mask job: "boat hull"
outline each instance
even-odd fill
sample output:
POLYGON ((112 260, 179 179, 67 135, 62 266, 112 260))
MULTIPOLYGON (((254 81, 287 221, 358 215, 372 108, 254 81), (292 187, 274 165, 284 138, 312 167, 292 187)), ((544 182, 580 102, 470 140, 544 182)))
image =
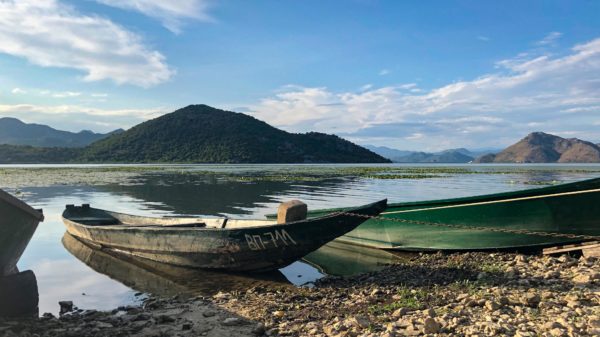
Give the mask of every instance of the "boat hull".
MULTIPOLYGON (((86 225, 70 220, 68 215, 62 215, 68 233, 88 243, 104 249, 110 249, 123 253, 164 263, 188 267, 237 271, 267 271, 281 268, 299 259, 330 241, 352 230, 365 220, 364 218, 340 214, 332 214, 317 218, 276 225, 228 229, 206 228, 201 229, 132 227, 120 226, 100 226, 86 225)), ((382 201, 354 210, 356 213, 377 215, 385 208, 386 202, 382 201)))
POLYGON ((291 284, 280 271, 252 275, 228 273, 181 267, 126 255, 118 254, 110 250, 98 250, 65 232, 62 240, 63 246, 74 256, 89 267, 96 271, 122 283, 138 291, 166 297, 178 295, 197 296, 212 296, 221 291, 231 292, 236 291, 244 292, 249 289, 257 286, 270 287, 285 287, 291 284))
POLYGON ((442 224, 512 230, 524 230, 553 233, 600 236, 600 178, 585 181, 537 189, 474 197, 421 202, 392 204, 380 215, 381 219, 367 221, 352 231, 338 239, 343 242, 384 249, 415 251, 432 251, 495 250, 534 249, 559 244, 581 242, 583 239, 524 234, 502 233, 483 230, 453 228, 406 222, 413 221, 442 224))
POLYGON ((0 276, 12 274, 17 272, 16 264, 23 253, 43 217, 42 213, 35 210, 23 202, 0 190, 0 276))

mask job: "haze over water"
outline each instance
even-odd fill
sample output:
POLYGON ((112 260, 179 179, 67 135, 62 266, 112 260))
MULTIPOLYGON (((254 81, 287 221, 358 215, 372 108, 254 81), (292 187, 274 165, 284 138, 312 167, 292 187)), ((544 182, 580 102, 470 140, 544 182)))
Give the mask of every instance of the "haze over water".
POLYGON ((600 165, 397 165, 164 165, 88 166, 84 165, 54 166, 42 165, 0 166, 0 187, 18 196, 36 208, 43 208, 46 219, 39 227, 18 266, 20 270, 33 270, 37 277, 40 296, 40 313, 58 311, 58 300, 72 300, 81 309, 109 309, 139 301, 139 292, 152 292, 170 296, 180 292, 203 295, 262 284, 285 286, 291 283, 298 285, 313 281, 322 275, 319 270, 346 275, 379 267, 392 257, 381 256, 365 258, 361 253, 342 252, 326 247, 308 257, 309 263, 297 262, 278 273, 249 277, 230 275, 121 260, 105 254, 98 254, 86 247, 65 239, 64 246, 61 241, 65 232, 60 216, 66 204, 90 203, 94 207, 134 214, 156 216, 199 215, 221 215, 244 218, 261 218, 275 211, 280 202, 292 199, 302 200, 312 209, 359 205, 386 198, 393 202, 448 198, 500 192, 592 178, 600 175, 600 165))

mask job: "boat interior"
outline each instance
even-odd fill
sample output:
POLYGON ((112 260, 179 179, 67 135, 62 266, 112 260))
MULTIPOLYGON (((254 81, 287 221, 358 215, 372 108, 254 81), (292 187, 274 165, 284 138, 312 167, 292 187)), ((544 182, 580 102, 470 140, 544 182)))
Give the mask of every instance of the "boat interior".
POLYGON ((216 228, 227 229, 274 225, 278 223, 273 220, 260 220, 230 219, 225 217, 213 218, 197 218, 165 217, 161 218, 137 216, 91 208, 88 204, 83 204, 80 208, 73 205, 67 205, 66 209, 63 215, 64 218, 77 223, 88 226, 116 226, 139 227, 158 227, 181 228, 216 228))

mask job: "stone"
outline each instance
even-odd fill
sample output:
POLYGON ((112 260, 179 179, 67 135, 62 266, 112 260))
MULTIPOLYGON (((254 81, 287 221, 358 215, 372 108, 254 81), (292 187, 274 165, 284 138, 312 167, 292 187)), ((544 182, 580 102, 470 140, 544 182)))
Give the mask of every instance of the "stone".
POLYGON ((555 328, 549 331, 549 332, 551 336, 558 337, 566 336, 566 331, 562 330, 564 329, 557 328, 555 328))
POLYGON ((154 318, 158 325, 159 324, 163 324, 170 323, 175 321, 175 318, 172 317, 168 315, 161 314, 154 317, 154 318))
POLYGON ((234 326, 242 324, 242 320, 240 318, 230 317, 231 318, 227 318, 220 323, 224 326, 234 326))
POLYGON ((495 311, 499 309, 501 307, 499 303, 492 301, 489 300, 485 302, 485 307, 490 311, 495 311))
POLYGON ((231 298, 231 295, 229 293, 219 292, 213 296, 214 299, 221 300, 227 300, 231 298))
POLYGON ((252 330, 252 333, 258 336, 260 336, 264 334, 266 330, 265 327, 266 326, 262 323, 258 323, 252 330))
POLYGON ((216 315, 216 312, 211 310, 209 310, 202 313, 203 316, 209 318, 207 317, 212 317, 216 315))
POLYGON ((304 220, 307 216, 307 205, 299 200, 292 200, 290 201, 284 202, 279 205, 277 213, 277 223, 282 224, 290 222, 304 220))
POLYGON ((441 324, 440 324, 433 318, 429 317, 424 320, 424 322, 423 333, 428 334, 439 333, 441 330, 441 324))
POLYGON ((537 307, 539 304, 541 300, 540 296, 536 293, 527 293, 522 299, 522 303, 530 307, 537 307))
POLYGON ((274 317, 281 318, 285 316, 285 312, 283 311, 277 310, 272 313, 274 317))
POLYGON ((382 291, 380 289, 376 288, 372 290, 370 294, 370 296, 376 296, 382 294, 382 291))
POLYGON ((362 315, 358 315, 353 317, 350 319, 350 322, 353 326, 365 329, 369 327, 371 323, 368 317, 362 315))
POLYGON ((114 326, 112 324, 104 322, 97 322, 96 321, 95 326, 100 329, 104 329, 113 328, 114 326))
POLYGON ((425 310, 424 312, 427 317, 435 318, 436 317, 436 313, 435 310, 430 308, 430 309, 425 310))
POLYGON ((182 326, 182 330, 186 331, 187 330, 191 330, 193 326, 193 324, 188 322, 189 323, 184 323, 182 326))
POLYGON ((410 311, 406 308, 399 308, 392 313, 392 317, 396 318, 400 318, 407 314, 410 311))
POLYGON ((589 284, 593 280, 591 276, 592 275, 585 274, 581 274, 576 276, 571 280, 575 283, 580 284, 589 284))
POLYGON ((73 311, 74 307, 73 302, 71 301, 59 301, 58 303, 60 307, 60 313, 61 315, 65 313, 73 311))

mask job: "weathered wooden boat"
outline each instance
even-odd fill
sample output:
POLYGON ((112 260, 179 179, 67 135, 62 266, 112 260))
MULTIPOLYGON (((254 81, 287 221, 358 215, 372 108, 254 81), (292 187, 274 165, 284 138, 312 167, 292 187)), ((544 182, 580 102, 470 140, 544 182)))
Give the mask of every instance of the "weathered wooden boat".
POLYGON ((44 218, 41 210, 34 209, 24 202, 5 192, 0 189, 0 276, 11 274, 17 272, 16 265, 34 233, 39 223, 44 218))
POLYGON ((81 241, 68 233, 65 233, 62 239, 63 246, 75 257, 97 272, 105 275, 137 291, 165 297, 177 296, 212 296, 221 291, 226 292, 238 291, 243 292, 255 287, 286 287, 292 285, 279 270, 257 274, 238 274, 181 267, 136 257, 128 254, 121 254, 111 250, 103 250, 97 249, 81 241))
MULTIPOLYGON (((93 208, 85 204, 79 207, 68 205, 63 213, 63 220, 70 234, 84 241, 101 248, 108 249, 156 261, 180 266, 235 271, 264 271, 277 269, 286 266, 318 248, 324 244, 354 229, 367 219, 344 213, 332 213, 308 219, 278 224, 272 220, 241 220, 222 218, 155 218, 130 215, 93 208)), ((364 215, 377 215, 386 207, 386 199, 375 203, 349 210, 348 212, 364 215)))
MULTIPOLYGON (((380 214, 379 218, 366 221, 354 230, 339 238, 338 241, 377 248, 414 251, 448 250, 453 251, 471 250, 526 249, 539 249, 543 247, 559 244, 580 242, 587 239, 578 236, 600 236, 600 178, 540 188, 487 195, 440 200, 398 203, 389 204, 386 210, 380 214), (513 230, 521 230, 546 233, 548 236, 511 232, 513 230)), ((330 209, 310 212, 308 216, 316 216, 344 209, 330 209)))

